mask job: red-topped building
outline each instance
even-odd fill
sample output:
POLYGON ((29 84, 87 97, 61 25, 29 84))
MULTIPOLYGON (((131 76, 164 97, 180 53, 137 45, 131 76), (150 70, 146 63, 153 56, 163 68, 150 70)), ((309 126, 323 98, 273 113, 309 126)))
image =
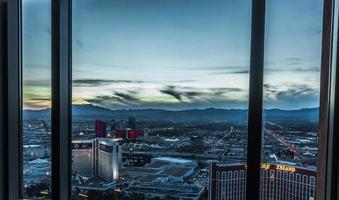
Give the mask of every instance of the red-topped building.
POLYGON ((96 120, 95 122, 95 126, 96 136, 97 138, 101 138, 106 137, 106 122, 105 122, 101 120, 96 120))

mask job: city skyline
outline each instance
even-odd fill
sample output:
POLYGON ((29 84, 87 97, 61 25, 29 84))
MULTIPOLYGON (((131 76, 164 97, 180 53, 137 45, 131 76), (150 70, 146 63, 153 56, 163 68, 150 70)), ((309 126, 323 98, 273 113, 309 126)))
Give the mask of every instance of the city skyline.
MULTIPOLYGON (((104 1, 97 4, 87 0, 74 2, 73 15, 73 100, 75 104, 91 104, 116 109, 133 109, 154 108, 179 110, 199 108, 247 108, 248 100, 250 39, 251 1, 232 2, 228 1, 216 1, 209 3, 202 1, 156 1, 152 0, 138 1, 104 1)), ((264 98, 266 108, 295 109, 317 107, 319 103, 321 24, 321 2, 314 0, 297 2, 288 1, 283 3, 278 1, 270 1, 267 6, 267 19, 264 98), (289 9, 289 16, 285 11, 289 9), (295 23, 290 23, 292 18, 295 23)), ((50 10, 37 8, 47 6, 41 1, 24 1, 23 24, 25 31, 23 35, 24 44, 24 109, 42 109, 50 106, 50 79, 36 79, 37 72, 42 77, 50 77, 50 10)))

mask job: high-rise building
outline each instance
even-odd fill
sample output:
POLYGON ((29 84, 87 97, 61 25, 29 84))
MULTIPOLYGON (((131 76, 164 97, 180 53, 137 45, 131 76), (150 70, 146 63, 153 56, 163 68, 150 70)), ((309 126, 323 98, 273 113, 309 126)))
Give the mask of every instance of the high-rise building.
POLYGON ((243 164, 237 163, 239 164, 223 164, 212 162, 210 167, 209 188, 209 200, 246 200, 246 166, 243 164))
POLYGON ((115 137, 120 138, 129 139, 133 140, 138 138, 144 136, 144 131, 142 130, 138 130, 127 129, 123 130, 116 130, 115 133, 115 137))
POLYGON ((128 122, 128 126, 130 127, 127 127, 133 130, 136 130, 136 118, 134 117, 129 117, 128 122))
POLYGON ((285 165, 279 164, 275 164, 265 163, 261 165, 261 200, 280 199, 282 200, 287 199, 304 199, 311 200, 316 197, 316 170, 314 170, 307 168, 285 165))
POLYGON ((95 141, 93 140, 73 140, 72 143, 72 173, 78 173, 82 175, 83 176, 90 176, 94 174, 94 167, 95 169, 94 162, 94 156, 95 150, 94 152, 95 141))
POLYGON ((115 131, 116 127, 116 123, 114 119, 112 119, 110 123, 111 127, 110 125, 110 129, 112 132, 115 131))
POLYGON ((86 176, 88 177, 93 176, 97 176, 102 178, 107 181, 111 181, 115 180, 119 178, 119 169, 121 165, 121 158, 122 160, 121 150, 118 143, 114 139, 108 138, 98 138, 90 140, 72 140, 72 172, 80 174, 82 176, 86 176))
POLYGON ((114 142, 110 139, 102 139, 98 140, 97 144, 98 150, 97 148, 98 156, 97 175, 103 178, 107 181, 111 181, 115 180, 119 178, 119 168, 121 161, 121 156, 118 154, 121 154, 121 150, 118 144, 119 143, 114 142))
MULTIPOLYGON (((315 198, 316 194, 316 170, 308 169, 300 167, 278 164, 263 163, 261 166, 261 199, 266 200, 277 199, 281 200, 294 199, 305 199, 310 200, 315 198)), ((247 198, 245 196, 246 192, 246 165, 242 164, 221 164, 212 162, 210 170, 209 191, 209 200, 243 200, 247 198)))
POLYGON ((122 120, 121 121, 115 122, 115 126, 116 130, 125 130, 126 128, 126 121, 122 120))
POLYGON ((97 138, 101 138, 106 137, 106 122, 105 122, 101 120, 96 120, 95 122, 95 126, 96 136, 97 138))

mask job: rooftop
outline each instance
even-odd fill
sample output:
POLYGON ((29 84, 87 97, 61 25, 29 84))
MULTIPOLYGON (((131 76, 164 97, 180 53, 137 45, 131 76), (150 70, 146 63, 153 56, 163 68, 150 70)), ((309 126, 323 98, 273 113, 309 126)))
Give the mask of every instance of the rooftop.
POLYGON ((190 160, 178 158, 168 157, 156 157, 158 158, 153 158, 153 160, 157 161, 161 161, 174 163, 183 164, 188 164, 194 161, 190 160))

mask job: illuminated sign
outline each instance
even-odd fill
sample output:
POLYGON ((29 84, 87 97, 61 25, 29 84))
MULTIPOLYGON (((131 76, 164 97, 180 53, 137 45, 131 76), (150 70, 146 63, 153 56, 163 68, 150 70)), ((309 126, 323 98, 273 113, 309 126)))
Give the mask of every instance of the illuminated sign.
POLYGON ((270 164, 261 164, 261 169, 268 170, 270 169, 270 164))
POLYGON ((276 170, 278 170, 294 173, 296 170, 296 168, 294 167, 282 165, 276 165, 276 170))

